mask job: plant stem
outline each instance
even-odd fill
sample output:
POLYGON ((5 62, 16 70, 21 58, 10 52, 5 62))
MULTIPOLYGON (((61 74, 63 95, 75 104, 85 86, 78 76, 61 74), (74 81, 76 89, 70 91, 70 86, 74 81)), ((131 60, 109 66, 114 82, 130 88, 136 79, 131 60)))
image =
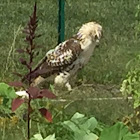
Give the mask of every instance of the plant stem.
MULTIPOLYGON (((29 93, 28 107, 28 127, 27 125, 28 129, 28 140, 30 139, 30 119, 31 105, 31 97, 29 93)), ((32 46, 33 45, 31 42, 30 47, 31 51, 30 58, 30 68, 29 71, 31 75, 32 69, 31 64, 33 59, 32 46)), ((31 76, 30 74, 29 81, 29 88, 31 84, 31 76)))
MULTIPOLYGON (((28 67, 29 73, 29 77, 28 81, 29 87, 31 87, 32 79, 31 75, 32 73, 32 64, 34 56, 34 51, 33 51, 35 48, 34 40, 35 36, 35 32, 37 25, 36 9, 36 2, 34 6, 34 11, 32 17, 31 15, 30 20, 29 22, 26 30, 30 33, 28 35, 27 33, 26 40, 29 44, 29 49, 26 49, 29 51, 27 51, 29 55, 29 60, 28 67)), ((31 108, 32 110, 31 106, 31 102, 32 98, 30 94, 29 93, 28 106, 28 123, 27 127, 28 135, 27 139, 29 140, 30 138, 30 123, 31 117, 30 119, 31 108)))
POLYGON ((29 94, 28 107, 28 119, 27 117, 28 121, 28 127, 27 125, 28 129, 28 140, 30 139, 30 110, 31 106, 30 103, 31 101, 30 96, 29 94))

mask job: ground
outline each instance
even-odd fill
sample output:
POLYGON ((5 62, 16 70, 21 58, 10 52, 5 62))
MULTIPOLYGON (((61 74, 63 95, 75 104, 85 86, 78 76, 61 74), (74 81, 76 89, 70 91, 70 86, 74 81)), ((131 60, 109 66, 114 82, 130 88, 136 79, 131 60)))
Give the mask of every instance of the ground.
POLYGON ((56 91, 55 91, 59 98, 52 102, 54 102, 54 106, 58 107, 55 104, 61 105, 60 104, 64 106, 65 110, 65 113, 70 115, 77 111, 88 115, 93 115, 103 122, 106 123, 112 124, 113 123, 117 120, 121 119, 121 117, 126 116, 132 113, 132 100, 129 100, 129 101, 123 97, 119 89, 119 86, 110 84, 106 85, 93 83, 94 84, 84 84, 74 88, 71 92, 62 90, 56 91))

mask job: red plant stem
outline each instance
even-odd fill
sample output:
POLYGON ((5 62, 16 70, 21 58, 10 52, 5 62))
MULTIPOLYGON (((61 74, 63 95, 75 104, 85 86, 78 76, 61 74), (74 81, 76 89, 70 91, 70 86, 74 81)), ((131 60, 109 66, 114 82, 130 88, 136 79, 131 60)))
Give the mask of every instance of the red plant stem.
MULTIPOLYGON (((33 51, 34 49, 34 45, 33 38, 34 40, 33 36, 35 33, 35 28, 33 29, 29 28, 30 30, 30 34, 29 45, 30 49, 28 50, 30 50, 29 57, 29 74, 30 72, 29 77, 29 81, 28 79, 29 86, 30 88, 32 81, 32 76, 31 78, 32 68, 32 64, 34 55, 33 51)), ((27 139, 30 140, 30 122, 31 118, 30 120, 31 106, 31 101, 32 99, 29 93, 28 108, 28 127, 27 125, 28 129, 28 135, 27 139)), ((35 20, 36 22, 36 3, 35 3, 33 15, 34 16, 30 18, 30 24, 29 22, 30 26, 33 25, 37 24, 35 23, 37 22, 33 23, 31 22, 35 20)))
MULTIPOLYGON (((30 140, 30 118, 31 104, 31 97, 29 93, 28 107, 28 127, 27 125, 28 129, 28 140, 30 140)), ((33 41, 30 45, 31 52, 30 57, 30 68, 29 71, 31 75, 32 69, 31 64, 33 60, 32 50, 34 49, 32 49, 33 41)), ((30 86, 32 82, 31 81, 31 76, 30 74, 29 81, 29 86, 30 86)))
MULTIPOLYGON (((30 118, 31 104, 31 97, 29 93, 28 107, 28 127, 27 125, 28 129, 28 140, 30 140, 30 118)), ((31 54, 30 57, 30 65, 32 63, 32 59, 33 59, 31 54)), ((31 84, 31 75, 29 78, 29 87, 31 84)), ((31 73, 32 72, 32 68, 30 66, 29 72, 31 73)), ((31 52, 32 54, 32 50, 31 48, 31 52)), ((30 44, 30 46, 31 46, 31 45, 30 44)))
POLYGON ((30 105, 31 100, 29 96, 28 105, 28 116, 27 120, 28 118, 28 123, 27 127, 28 129, 27 128, 28 132, 28 140, 30 140, 30 113, 31 103, 30 105))
MULTIPOLYGON (((28 140, 30 140, 30 117, 31 103, 31 98, 29 93, 28 106, 28 114, 27 118, 28 122, 27 121, 28 125, 27 126, 28 136, 28 138, 27 136, 28 140)), ((31 76, 29 79, 29 87, 31 83, 31 76)), ((31 73, 31 69, 30 67, 30 71, 31 73)), ((31 58, 30 59, 31 61, 31 58)))

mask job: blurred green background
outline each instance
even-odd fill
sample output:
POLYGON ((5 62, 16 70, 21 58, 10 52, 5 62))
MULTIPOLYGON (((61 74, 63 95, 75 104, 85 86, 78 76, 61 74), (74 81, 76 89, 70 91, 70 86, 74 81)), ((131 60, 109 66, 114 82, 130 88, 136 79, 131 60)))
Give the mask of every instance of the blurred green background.
MULTIPOLYGON (((89 63, 85 67, 84 69, 80 71, 78 75, 78 79, 86 80, 86 82, 90 83, 94 82, 101 83, 121 84, 120 83, 128 71, 126 68, 126 63, 135 56, 139 53, 139 46, 140 40, 136 32, 138 31, 137 26, 139 19, 135 16, 137 11, 137 5, 139 4, 139 0, 118 0, 120 1, 114 0, 83 0, 66 0, 65 9, 65 18, 66 24, 65 35, 65 39, 67 39, 76 33, 81 26, 83 24, 90 21, 95 21, 99 23, 103 26, 103 37, 100 44, 100 47, 96 49, 89 63)), ((1 58, 0 63, 0 80, 6 82, 18 78, 11 73, 19 70, 22 74, 26 70, 20 65, 18 60, 20 56, 15 50, 18 48, 25 48, 24 35, 22 32, 23 29, 26 25, 33 10, 33 6, 34 2, 33 0, 28 1, 24 0, 1 0, 0 3, 0 54, 1 58)), ((56 46, 58 38, 57 30, 58 28, 58 0, 42 0, 38 2, 38 8, 37 13, 39 21, 38 24, 38 33, 43 34, 40 38, 36 40, 41 47, 38 49, 39 53, 35 60, 35 64, 41 59, 50 48, 54 48, 56 46)))

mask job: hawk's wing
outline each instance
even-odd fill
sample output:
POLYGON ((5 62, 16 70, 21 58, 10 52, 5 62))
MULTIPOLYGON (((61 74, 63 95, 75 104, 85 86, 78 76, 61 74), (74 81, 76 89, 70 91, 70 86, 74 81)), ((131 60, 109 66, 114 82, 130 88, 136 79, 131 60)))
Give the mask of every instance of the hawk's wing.
POLYGON ((46 55, 46 59, 44 63, 35 71, 34 75, 36 75, 35 77, 39 76, 39 75, 43 77, 47 77, 51 75, 52 74, 63 71, 68 66, 72 64, 78 57, 82 51, 80 41, 74 38, 72 38, 60 44, 54 49, 49 51, 46 55))

